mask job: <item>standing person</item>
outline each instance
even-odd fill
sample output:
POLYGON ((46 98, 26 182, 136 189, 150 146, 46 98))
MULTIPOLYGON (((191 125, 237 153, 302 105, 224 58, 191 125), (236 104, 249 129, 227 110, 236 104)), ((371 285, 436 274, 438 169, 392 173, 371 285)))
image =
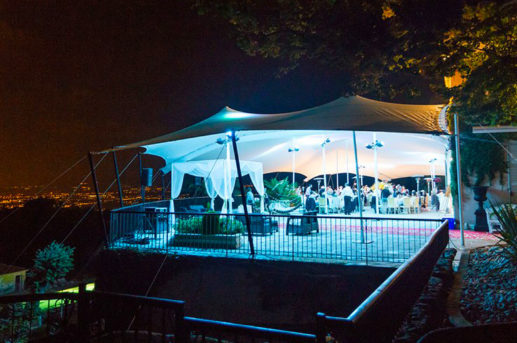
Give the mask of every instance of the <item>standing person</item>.
POLYGON ((388 197, 393 194, 390 191, 388 186, 386 186, 382 189, 381 194, 381 201, 382 205, 383 213, 386 213, 387 205, 388 201, 388 197))
POLYGON ((254 197, 253 193, 251 189, 251 187, 249 187, 246 196, 246 204, 248 207, 248 211, 253 212, 254 197))

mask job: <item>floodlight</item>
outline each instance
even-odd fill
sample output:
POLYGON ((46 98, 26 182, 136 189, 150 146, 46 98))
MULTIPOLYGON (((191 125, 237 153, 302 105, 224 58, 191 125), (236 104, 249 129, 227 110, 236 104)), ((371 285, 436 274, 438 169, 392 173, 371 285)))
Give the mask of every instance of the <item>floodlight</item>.
POLYGON ((293 147, 295 148, 290 148, 289 147, 288 152, 298 152, 299 150, 299 148, 297 147, 293 147))

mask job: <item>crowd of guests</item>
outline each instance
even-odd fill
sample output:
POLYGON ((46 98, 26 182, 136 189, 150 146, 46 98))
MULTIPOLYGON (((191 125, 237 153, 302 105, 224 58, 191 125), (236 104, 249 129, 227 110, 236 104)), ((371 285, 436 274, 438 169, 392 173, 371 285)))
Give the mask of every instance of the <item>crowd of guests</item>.
MULTIPOLYGON (((363 207, 370 207, 375 213, 377 204, 379 205, 379 213, 397 212, 402 212, 406 210, 405 204, 409 203, 414 204, 414 208, 417 212, 424 211, 441 211, 445 213, 450 212, 451 202, 451 197, 449 187, 445 192, 436 188, 432 190, 429 195, 425 190, 416 191, 407 189, 405 186, 399 184, 393 185, 389 183, 379 182, 377 190, 374 183, 372 186, 365 185, 361 187, 361 199, 363 202, 363 207)), ((298 187, 297 194, 301 197, 307 211, 316 211, 319 206, 321 212, 321 207, 325 207, 325 201, 330 212, 336 212, 349 214, 358 210, 358 195, 357 184, 355 183, 351 186, 348 184, 336 188, 321 186, 318 191, 312 190, 312 185, 308 185, 305 189, 298 187)))

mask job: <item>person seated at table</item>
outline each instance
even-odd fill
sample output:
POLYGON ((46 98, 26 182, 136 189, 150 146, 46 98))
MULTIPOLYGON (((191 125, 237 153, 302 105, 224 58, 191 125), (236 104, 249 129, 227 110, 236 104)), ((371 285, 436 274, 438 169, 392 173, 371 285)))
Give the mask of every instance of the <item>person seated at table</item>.
POLYGON ((325 190, 325 187, 323 186, 321 186, 319 192, 319 196, 321 197, 325 197, 325 192, 326 194, 325 190))
POLYGON ((305 208, 307 212, 311 212, 316 211, 317 206, 316 203, 316 194, 314 193, 308 197, 306 201, 305 208))
POLYGON ((333 189, 329 186, 327 186, 327 188, 326 192, 328 196, 330 196, 334 195, 334 193, 333 189))
POLYGON ((343 186, 339 186, 337 190, 337 195, 339 196, 343 196, 343 190, 344 192, 343 186))

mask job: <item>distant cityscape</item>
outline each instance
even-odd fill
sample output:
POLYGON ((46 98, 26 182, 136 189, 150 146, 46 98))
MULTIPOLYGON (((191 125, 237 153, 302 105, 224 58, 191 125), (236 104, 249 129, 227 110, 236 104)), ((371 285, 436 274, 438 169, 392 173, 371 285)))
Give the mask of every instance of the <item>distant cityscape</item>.
MULTIPOLYGON (((93 187, 86 183, 82 183, 72 196, 73 190, 68 192, 52 190, 44 191, 39 194, 41 186, 16 186, 5 188, 0 190, 0 209, 10 209, 23 206, 27 201, 39 198, 55 199, 59 204, 64 202, 64 207, 73 207, 71 206, 83 207, 90 206, 96 203, 96 196, 93 187)), ((130 204, 141 202, 141 189, 138 187, 122 186, 124 205, 132 205, 130 204)), ((119 207, 119 196, 115 186, 113 191, 109 191, 102 197, 103 205, 108 208, 119 207)), ((153 187, 146 189, 146 200, 153 201, 161 199, 161 187, 153 187)))

